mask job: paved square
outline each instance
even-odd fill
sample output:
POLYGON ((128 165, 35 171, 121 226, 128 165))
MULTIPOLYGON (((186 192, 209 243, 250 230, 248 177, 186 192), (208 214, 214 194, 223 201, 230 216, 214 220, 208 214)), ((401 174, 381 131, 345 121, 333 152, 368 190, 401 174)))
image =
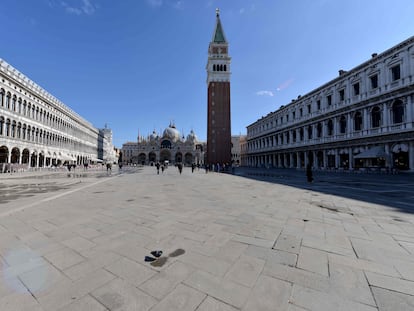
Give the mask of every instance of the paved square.
MULTIPOLYGON (((404 197, 374 196, 382 188, 387 189, 387 176, 363 177, 315 174, 315 184, 306 184, 303 172, 291 174, 282 171, 236 170, 236 175, 214 173, 184 168, 182 176, 174 166, 158 176, 154 167, 126 167, 122 173, 97 171, 66 173, 25 173, 13 175, 0 174, 0 183, 5 189, 0 207, 0 310, 7 310, 203 310, 380 310, 414 310, 414 206, 410 192, 404 197), (162 255, 153 262, 144 260, 154 250, 163 250, 162 255), (16 187, 26 190, 21 194, 13 192, 16 187), (358 189, 354 189, 355 178, 360 178, 358 189), (372 187, 363 188, 368 182, 372 187)), ((393 186, 399 183, 401 189, 410 189, 410 175, 392 181, 393 186)))

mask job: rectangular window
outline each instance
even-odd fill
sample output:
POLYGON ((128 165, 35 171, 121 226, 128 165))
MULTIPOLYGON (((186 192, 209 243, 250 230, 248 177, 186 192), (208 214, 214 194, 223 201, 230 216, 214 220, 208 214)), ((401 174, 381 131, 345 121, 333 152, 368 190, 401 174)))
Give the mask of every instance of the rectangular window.
POLYGON ((391 68, 392 80, 393 81, 399 80, 401 77, 400 65, 397 65, 391 68))
POLYGON ((378 75, 373 75, 375 76, 371 76, 370 79, 371 89, 376 89, 378 86, 378 75))
POLYGON ((321 101, 319 100, 317 100, 317 110, 320 110, 321 108, 321 101))
POLYGON ((354 94, 356 96, 360 94, 360 85, 359 83, 355 83, 353 86, 354 94))
POLYGON ((311 112, 311 105, 309 105, 311 104, 307 105, 308 114, 312 113, 311 112))
POLYGON ((340 101, 344 101, 345 99, 345 90, 343 89, 339 91, 339 97, 340 101))
POLYGON ((304 116, 303 115, 303 110, 301 107, 299 110, 300 117, 304 116))
POLYGON ((332 105, 332 97, 333 96, 329 95, 327 97, 327 105, 330 106, 332 105))
POLYGON ((294 110, 292 113, 292 118, 295 119, 295 116, 296 114, 294 110))
POLYGON ((289 120, 289 115, 287 113, 286 118, 286 122, 290 121, 289 120))

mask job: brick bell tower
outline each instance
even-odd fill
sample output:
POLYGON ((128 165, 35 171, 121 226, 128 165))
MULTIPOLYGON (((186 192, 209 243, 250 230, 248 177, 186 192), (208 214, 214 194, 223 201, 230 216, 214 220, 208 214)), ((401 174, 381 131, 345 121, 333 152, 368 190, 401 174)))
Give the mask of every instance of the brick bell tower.
POLYGON ((228 54, 228 43, 224 34, 220 19, 219 9, 216 9, 216 24, 212 39, 209 45, 208 54, 208 60, 206 68, 207 72, 208 99, 207 142, 207 153, 206 164, 226 163, 231 164, 231 132, 230 97, 230 67, 231 59, 228 54))

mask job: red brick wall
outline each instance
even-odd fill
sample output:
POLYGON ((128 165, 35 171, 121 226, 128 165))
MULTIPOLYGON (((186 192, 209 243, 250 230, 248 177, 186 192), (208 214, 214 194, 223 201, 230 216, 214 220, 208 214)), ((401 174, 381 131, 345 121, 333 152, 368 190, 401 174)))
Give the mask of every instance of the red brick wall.
POLYGON ((231 164, 231 134, 230 101, 230 82, 210 82, 208 89, 208 117, 207 126, 208 124, 207 133, 207 156, 206 161, 208 164, 225 163, 231 164))

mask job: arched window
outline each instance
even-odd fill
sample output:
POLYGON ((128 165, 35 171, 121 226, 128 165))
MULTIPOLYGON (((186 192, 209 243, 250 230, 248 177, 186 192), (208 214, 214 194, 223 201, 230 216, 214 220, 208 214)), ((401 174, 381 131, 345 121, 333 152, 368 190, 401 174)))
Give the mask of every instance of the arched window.
POLYGON ((355 113, 354 120, 354 129, 355 131, 359 131, 362 130, 362 123, 363 121, 361 111, 360 113, 359 111, 355 113))
POLYGON ((165 149, 171 149, 171 142, 168 140, 163 140, 161 143, 161 148, 163 149, 167 148, 165 149))
POLYGON ((380 126, 381 120, 381 111, 379 107, 377 106, 373 108, 371 112, 371 122, 372 128, 376 128, 380 126))
POLYGON ((13 121, 11 127, 11 137, 14 137, 12 138, 16 137, 16 128, 17 126, 16 121, 13 121))
POLYGON ((3 133, 5 121, 4 117, 0 117, 0 135, 1 135, 5 134, 3 133))
POLYGON ((397 100, 393 103, 392 108, 393 122, 394 124, 401 123, 404 121, 404 106, 402 101, 401 100, 397 100))
POLYGON ((5 91, 6 90, 2 89, 0 91, 0 104, 2 108, 4 105, 4 99, 5 91))
POLYGON ((10 136, 10 131, 11 123, 10 119, 7 119, 6 122, 5 136, 8 136, 6 137, 10 136))
POLYGON ((221 63, 220 67, 220 71, 223 71, 223 65, 221 63))
POLYGON ((303 141, 304 137, 304 132, 303 128, 300 128, 299 133, 299 137, 300 141, 303 141))
POLYGON ((15 94, 12 99, 12 105, 11 107, 12 111, 16 111, 16 104, 17 98, 15 94))
POLYGON ((213 71, 216 71, 216 66, 217 65, 213 64, 213 71))
POLYGON ((6 109, 10 109, 10 105, 11 95, 8 91, 6 98, 6 109))
POLYGON ((332 120, 328 120, 327 125, 327 135, 329 136, 333 135, 333 124, 332 120))
POLYGON ((21 133, 22 125, 20 121, 17 126, 17 138, 21 139, 19 138, 21 138, 21 133))
POLYGON ((346 133, 347 123, 346 117, 345 116, 341 116, 340 121, 339 119, 339 123, 340 133, 342 134, 346 133))
POLYGON ((308 128, 308 139, 312 139, 313 137, 313 129, 312 125, 309 125, 308 128))
POLYGON ((22 112, 22 100, 20 97, 18 100, 18 113, 21 114, 22 112))
POLYGON ((227 68, 225 64, 224 67, 224 71, 227 71, 227 68))
POLYGON ((322 125, 323 124, 319 123, 317 125, 317 137, 320 138, 322 137, 322 125))
POLYGON ((22 131, 22 139, 25 140, 26 138, 26 124, 23 124, 22 131))

